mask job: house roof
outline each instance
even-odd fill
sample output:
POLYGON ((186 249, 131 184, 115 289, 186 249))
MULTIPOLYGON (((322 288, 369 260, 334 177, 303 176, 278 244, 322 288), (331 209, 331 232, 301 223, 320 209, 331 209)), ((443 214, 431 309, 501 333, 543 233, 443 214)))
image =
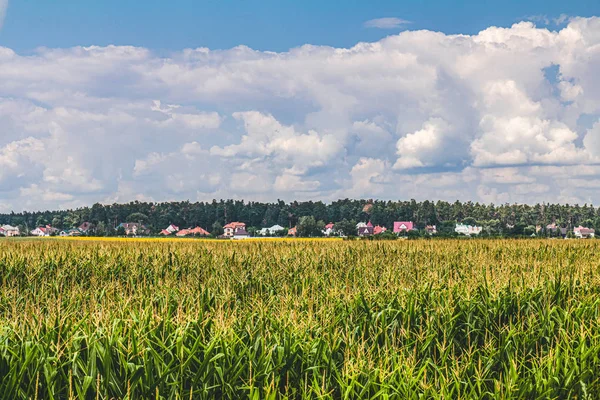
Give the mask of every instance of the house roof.
POLYGON ((293 227, 288 230, 288 235, 296 235, 297 231, 297 227, 293 227))
POLYGON ((239 228, 234 232, 234 236, 241 236, 248 235, 248 232, 244 229, 246 228, 239 228))
POLYGON ((171 232, 167 231, 169 230, 163 229, 160 233, 161 235, 165 235, 166 236, 171 235, 171 232))
POLYGON ((325 229, 333 229, 334 227, 334 223, 327 223, 329 224, 325 225, 325 229))
POLYGON ((210 235, 210 233, 202 228, 200 227, 196 227, 194 228, 189 230, 190 233, 196 235, 201 235, 206 236, 210 235))
POLYGON ((373 230, 373 234, 378 235, 376 234, 380 234, 386 231, 387 229, 387 228, 376 225, 373 230))
POLYGON ((595 233, 595 231, 593 228, 589 228, 581 226, 574 228, 574 232, 579 232, 582 234, 588 234, 595 233))
POLYGON ((373 225, 370 220, 369 222, 368 220, 367 227, 371 227, 372 229, 373 225))
POLYGON ((230 222, 224 226, 224 229, 235 229, 239 227, 244 227, 245 229, 245 223, 241 222, 230 222))
POLYGON ((93 224, 89 222, 85 221, 87 222, 83 222, 79 227, 80 230, 82 231, 86 231, 92 228, 93 226, 93 224))
POLYGON ((371 224, 371 226, 367 226, 361 227, 358 228, 358 233, 361 234, 373 234, 374 230, 374 228, 371 224))
POLYGON ((394 224, 393 232, 396 233, 400 233, 398 232, 413 230, 414 228, 414 223, 411 221, 395 221, 394 224))

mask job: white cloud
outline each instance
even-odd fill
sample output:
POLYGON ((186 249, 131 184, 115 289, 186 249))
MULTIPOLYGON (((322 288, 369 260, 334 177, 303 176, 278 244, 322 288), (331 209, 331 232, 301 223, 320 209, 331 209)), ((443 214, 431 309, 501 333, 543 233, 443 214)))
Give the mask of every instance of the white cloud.
POLYGON ((162 57, 145 48, 123 46, 40 49, 26 56, 0 46, 0 206, 1 210, 84 205, 99 201, 209 199, 223 197, 267 200, 316 199, 330 200, 340 197, 418 198, 485 201, 571 201, 575 198, 600 203, 595 184, 584 186, 581 180, 600 181, 600 18, 558 18, 567 25, 556 31, 537 28, 532 22, 521 22, 507 28, 490 27, 475 35, 450 35, 428 31, 406 31, 372 43, 360 43, 350 48, 305 45, 285 52, 261 52, 242 46, 227 50, 189 49, 162 57))
POLYGON ((364 26, 368 28, 391 29, 397 28, 412 23, 410 21, 395 17, 386 17, 382 18, 373 19, 369 20, 364 23, 364 26))

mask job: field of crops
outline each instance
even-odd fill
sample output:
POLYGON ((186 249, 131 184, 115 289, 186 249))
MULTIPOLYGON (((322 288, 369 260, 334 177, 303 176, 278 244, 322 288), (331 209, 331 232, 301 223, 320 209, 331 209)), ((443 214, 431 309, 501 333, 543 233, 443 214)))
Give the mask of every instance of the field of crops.
POLYGON ((91 399, 130 398, 200 399, 221 398, 355 398, 410 399, 425 398, 600 398, 600 241, 506 240, 403 241, 389 242, 299 241, 229 242, 207 241, 121 241, 0 240, 0 399, 86 398, 91 399))

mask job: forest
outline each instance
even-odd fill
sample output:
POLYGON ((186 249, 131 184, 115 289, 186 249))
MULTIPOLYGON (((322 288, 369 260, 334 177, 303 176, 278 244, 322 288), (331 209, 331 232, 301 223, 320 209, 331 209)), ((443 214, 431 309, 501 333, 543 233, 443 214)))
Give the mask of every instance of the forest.
POLYGON ((439 233, 452 233, 456 222, 482 226, 484 235, 528 235, 551 223, 570 229, 580 225, 596 229, 600 229, 600 210, 591 205, 547 204, 506 204, 498 205, 469 202, 423 201, 390 201, 345 199, 327 203, 316 201, 299 202, 295 201, 287 203, 281 200, 272 203, 248 202, 237 200, 224 200, 208 202, 168 202, 158 203, 137 201, 124 204, 103 205, 98 203, 92 206, 69 210, 43 211, 0 214, 0 225, 7 224, 18 226, 25 232, 39 226, 51 225, 59 229, 75 227, 84 222, 91 222, 96 226, 95 235, 115 235, 115 228, 122 222, 142 222, 154 235, 172 223, 182 228, 199 226, 211 231, 231 221, 240 221, 253 228, 267 227, 277 224, 287 228, 296 226, 301 217, 312 217, 319 223, 336 223, 345 224, 370 221, 374 224, 391 228, 394 221, 413 221, 418 230, 428 225, 436 225, 439 233))

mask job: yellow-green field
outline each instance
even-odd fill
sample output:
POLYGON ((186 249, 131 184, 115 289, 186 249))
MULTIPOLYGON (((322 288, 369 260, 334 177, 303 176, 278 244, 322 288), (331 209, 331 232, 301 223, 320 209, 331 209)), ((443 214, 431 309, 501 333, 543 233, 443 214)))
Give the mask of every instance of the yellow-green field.
POLYGON ((319 241, 270 241, 128 240, 118 241, 74 240, 0 240, 0 399, 53 398, 165 398, 169 399, 250 398, 398 398, 600 398, 600 241, 516 240, 464 240, 373 242, 319 241))

